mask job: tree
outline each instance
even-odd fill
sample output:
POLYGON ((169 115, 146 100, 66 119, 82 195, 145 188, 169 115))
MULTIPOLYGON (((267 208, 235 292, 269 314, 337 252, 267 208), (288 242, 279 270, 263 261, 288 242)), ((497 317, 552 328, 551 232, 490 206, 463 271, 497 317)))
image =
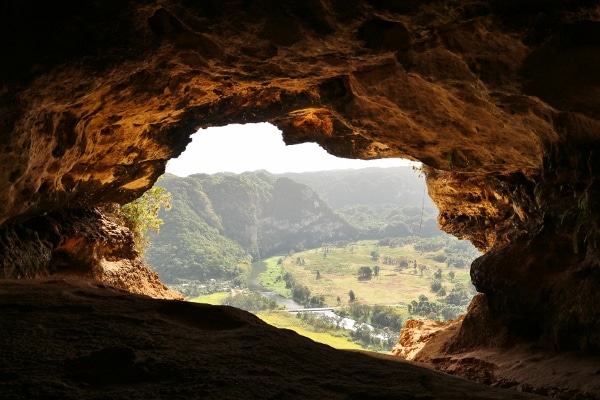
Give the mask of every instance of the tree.
POLYGON ((358 273, 359 277, 357 278, 360 280, 370 280, 372 279, 372 275, 373 273, 370 267, 366 266, 363 266, 359 268, 358 273))
POLYGON ((296 285, 291 288, 292 290, 292 298, 297 301, 302 303, 303 302, 308 301, 310 298, 310 291, 307 286, 303 285, 296 285))
POLYGON ((387 327, 395 331, 399 331, 402 327, 403 323, 402 317, 396 312, 394 308, 386 306, 376 305, 371 306, 371 324, 383 328, 387 327))
POLYGON ((350 302, 351 302, 355 301, 356 297, 355 296, 355 292, 354 294, 353 290, 350 290, 348 294, 349 296, 350 302))
POLYGON ((455 277, 455 273, 454 271, 450 271, 449 270, 448 275, 451 281, 453 281, 455 277))
POLYGON ((289 289, 293 288, 295 285, 295 280, 293 276, 288 272, 286 272, 282 277, 284 281, 286 284, 286 288, 289 289))
POLYGON ((439 292, 442 287, 442 285, 441 281, 437 279, 432 279, 430 287, 431 287, 431 291, 435 293, 439 292))
POLYGON ((377 261, 379 258, 379 253, 377 251, 373 251, 370 253, 372 261, 377 261))
POLYGON ((443 297, 447 295, 447 292, 445 286, 442 285, 440 289, 438 290, 437 295, 439 297, 443 297))
POLYGON ((444 318, 444 320, 456 319, 457 318, 461 315, 465 313, 465 309, 461 307, 448 305, 442 309, 442 315, 444 318))
POLYGON ((460 306, 468 304, 472 297, 469 294, 462 284, 456 282, 455 286, 446 297, 445 302, 452 305, 460 306))
POLYGON ((126 226, 132 231, 135 247, 142 256, 150 244, 149 239, 145 236, 147 231, 151 229, 156 233, 158 233, 163 222, 158 216, 160 209, 163 208, 166 210, 170 209, 170 201, 171 193, 167 192, 165 188, 154 186, 137 199, 120 207, 120 216, 124 219, 126 226))
POLYGON ((437 319, 437 316, 441 308, 440 304, 429 300, 425 295, 419 295, 418 302, 414 300, 407 306, 409 313, 428 317, 431 319, 437 319))
POLYGON ((355 326, 355 329, 351 334, 355 339, 361 343, 366 346, 370 344, 372 340, 371 336, 372 332, 370 327, 366 324, 362 323, 355 326))
POLYGON ((434 274, 434 278, 440 280, 442 280, 442 271, 440 267, 434 274))

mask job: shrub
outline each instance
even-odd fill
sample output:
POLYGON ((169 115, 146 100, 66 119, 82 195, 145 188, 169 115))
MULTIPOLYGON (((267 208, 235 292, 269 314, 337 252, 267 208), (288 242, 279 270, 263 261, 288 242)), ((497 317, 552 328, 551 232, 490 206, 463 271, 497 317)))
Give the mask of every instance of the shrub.
POLYGON ((353 290, 350 290, 348 294, 349 296, 349 301, 351 302, 355 301, 356 297, 355 296, 355 292, 354 294, 353 290))
POLYGON ((137 199, 120 207, 119 215, 124 219, 126 225, 133 234, 135 247, 142 256, 150 244, 149 240, 145 235, 148 230, 152 230, 158 234, 160 226, 163 224, 163 220, 157 217, 161 208, 170 209, 170 200, 171 194, 161 187, 154 186, 137 199))
POLYGON ((367 266, 363 266, 359 268, 358 273, 359 277, 357 278, 360 280, 371 280, 373 272, 371 268, 367 266))
POLYGON ((256 312, 266 310, 272 310, 277 308, 277 304, 274 299, 270 299, 266 297, 259 293, 253 293, 249 294, 239 294, 234 296, 230 296, 222 302, 222 304, 231 306, 245 310, 251 312, 256 312))
POLYGON ((431 290, 434 294, 435 293, 439 292, 442 287, 442 283, 441 280, 437 279, 433 279, 431 282, 431 290))

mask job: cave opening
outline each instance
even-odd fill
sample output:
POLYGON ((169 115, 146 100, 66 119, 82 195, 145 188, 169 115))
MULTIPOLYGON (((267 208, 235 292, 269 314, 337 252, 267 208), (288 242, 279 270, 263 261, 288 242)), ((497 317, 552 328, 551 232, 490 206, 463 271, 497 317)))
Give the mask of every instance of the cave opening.
MULTIPOLYGON (((600 247, 600 184, 600 96, 600 11, 597 1, 508 2, 467 0, 418 2, 317 0, 302 3, 286 1, 268 3, 228 1, 61 2, 9 2, 0 18, 5 40, 0 45, 6 60, 0 97, 0 148, 3 162, 0 211, 0 262, 6 277, 31 277, 75 265, 87 276, 117 288, 157 296, 165 293, 159 279, 147 271, 134 250, 129 233, 105 207, 129 202, 154 183, 170 158, 181 153, 194 127, 270 120, 284 131, 287 142, 316 141, 333 153, 344 157, 405 156, 421 160, 428 166, 427 186, 441 213, 439 221, 444 230, 471 241, 487 252, 472 264, 471 275, 479 291, 460 329, 428 363, 436 368, 492 384, 564 398, 600 398, 598 359, 589 359, 589 368, 568 359, 569 353, 600 355, 600 247), (472 356, 474 346, 500 357, 472 356), (507 363, 505 353, 512 348, 514 362, 507 363)), ((6 282, 24 296, 16 304, 2 287, 2 345, 7 362, 0 362, 1 398, 45 397, 80 398, 94 385, 116 397, 144 397, 122 384, 138 382, 143 371, 152 386, 166 370, 163 396, 180 395, 182 377, 189 377, 194 396, 222 398, 223 387, 236 399, 270 386, 269 399, 296 392, 298 398, 339 398, 342 386, 350 397, 395 397, 408 391, 402 384, 392 391, 372 393, 363 382, 378 390, 405 376, 414 383, 446 382, 409 373, 345 369, 349 365, 366 365, 348 357, 338 363, 323 362, 324 348, 291 341, 275 353, 290 356, 279 365, 291 366, 293 380, 272 373, 273 337, 286 341, 291 335, 247 329, 220 336, 199 335, 209 328, 193 311, 212 309, 181 302, 178 316, 169 306, 163 316, 138 297, 126 297, 141 306, 126 312, 125 298, 111 289, 116 312, 108 314, 97 283, 67 285, 56 279, 49 285, 6 282), (200 330, 192 341, 213 348, 219 342, 226 344, 213 358, 190 351, 191 340, 177 332, 162 343, 157 333, 170 331, 165 320, 174 322, 170 329, 200 330), (185 344, 172 360, 164 363, 154 350, 166 348, 178 335, 185 344), (240 380, 241 360, 252 360, 256 367, 240 380), (71 320, 56 330, 50 324, 69 311, 71 320), (311 396, 301 391, 309 387, 332 389, 311 396), (224 351, 228 351, 231 368, 219 368, 224 351), (80 323, 92 314, 100 319, 87 327, 80 323), (267 386, 261 377, 281 377, 267 386), (110 388, 102 378, 107 375, 116 381, 110 388), (108 359, 130 370, 109 367, 108 359), (213 386, 199 384, 208 376, 213 386), (149 325, 156 329, 139 335, 149 325), (29 373, 37 365, 40 375, 29 373)), ((180 235, 173 248, 191 248, 212 237, 230 250, 212 255, 232 258, 226 278, 247 267, 236 262, 244 247, 218 233, 228 228, 258 256, 274 250, 257 246, 262 233, 253 222, 259 201, 218 202, 200 194, 202 233, 190 240, 180 235), (250 209, 242 221, 223 218, 250 209), (225 213, 214 209, 230 204, 225 213)), ((378 283, 366 271, 339 295, 341 301, 361 305, 368 285, 385 286, 386 270, 378 283)), ((352 246, 323 248, 322 243, 315 255, 321 263, 309 282, 324 284, 330 275, 323 262, 351 254, 352 246)), ((383 244, 371 244, 358 268, 371 266, 371 252, 378 252, 383 267, 383 244)), ((288 202, 300 199, 289 183, 278 187, 288 202)), ((210 310, 205 317, 220 334, 225 327, 210 310)), ((271 221, 278 220, 285 207, 270 207, 271 221)), ((451 398, 444 383, 439 397, 451 398)), ((251 316, 237 313, 247 327, 251 316)), ((289 268, 302 267, 291 256, 289 268)), ((269 194, 257 189, 256 199, 269 194)), ((282 236, 272 228, 270 238, 282 236)))
POLYGON ((173 209, 161 214, 164 224, 159 235, 153 235, 145 260, 160 276, 162 281, 194 302, 231 305, 254 313, 273 326, 293 329, 299 333, 335 347, 389 352, 397 342, 400 329, 411 318, 447 321, 463 315, 476 291, 470 280, 469 265, 480 254, 468 240, 461 240, 440 230, 437 222, 438 210, 429 196, 421 164, 402 159, 357 160, 339 158, 329 154, 314 142, 285 146, 280 131, 272 124, 262 123, 210 128, 198 131, 184 153, 168 162, 165 175, 157 184, 171 192, 173 209))
POLYGON ((240 173, 262 170, 277 174, 342 169, 354 169, 374 167, 383 168, 387 167, 408 166, 420 167, 420 163, 398 158, 368 160, 340 158, 328 153, 316 143, 306 143, 287 145, 283 142, 281 130, 269 123, 254 123, 250 124, 233 124, 222 127, 213 127, 199 130, 192 137, 192 141, 179 157, 169 160, 165 171, 182 177, 197 173, 207 173, 212 174, 222 172, 240 173))

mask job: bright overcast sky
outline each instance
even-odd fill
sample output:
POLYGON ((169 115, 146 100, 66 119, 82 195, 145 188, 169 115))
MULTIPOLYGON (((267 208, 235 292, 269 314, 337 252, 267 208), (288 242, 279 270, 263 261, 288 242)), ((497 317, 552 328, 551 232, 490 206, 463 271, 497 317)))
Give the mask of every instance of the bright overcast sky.
POLYGON ((317 171, 339 169, 353 169, 369 167, 390 167, 412 165, 408 160, 399 159, 363 160, 357 160, 338 158, 329 154, 317 144, 309 143, 287 146, 283 141, 281 132, 271 124, 262 123, 260 124, 230 125, 225 127, 202 129, 192 136, 192 142, 188 145, 186 150, 180 157, 169 161, 166 168, 167 172, 182 177, 197 173, 203 173, 212 174, 220 172, 230 172, 239 173, 264 169, 273 173, 317 171))

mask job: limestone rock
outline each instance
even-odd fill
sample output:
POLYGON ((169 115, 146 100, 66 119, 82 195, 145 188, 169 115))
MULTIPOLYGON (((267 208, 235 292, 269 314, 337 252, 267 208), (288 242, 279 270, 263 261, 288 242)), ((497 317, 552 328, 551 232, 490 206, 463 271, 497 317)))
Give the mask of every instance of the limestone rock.
POLYGON ((158 298, 183 299, 182 295, 169 289, 161 283, 157 273, 151 270, 140 257, 134 245, 133 236, 116 213, 118 206, 106 206, 89 210, 81 209, 55 212, 30 219, 16 230, 4 229, 2 238, 4 256, 2 260, 4 278, 30 278, 48 275, 85 279, 95 279, 133 293, 144 294, 158 298))
POLYGON ((36 222, 53 213, 77 213, 110 202, 124 203, 143 193, 163 173, 167 160, 180 154, 197 128, 235 123, 270 122, 281 128, 286 143, 316 142, 335 156, 354 158, 404 157, 425 163, 431 196, 440 208, 440 225, 445 229, 489 252, 473 265, 473 281, 487 297, 490 318, 521 335, 514 321, 534 320, 524 340, 545 339, 558 348, 576 348, 597 354, 600 348, 596 288, 600 285, 598 262, 600 145, 600 8, 595 0, 534 1, 340 1, 220 1, 66 2, 9 0, 0 15, 0 53, 5 61, 0 66, 0 197, 1 242, 4 276, 20 270, 25 277, 38 275, 57 263, 56 254, 36 222))

